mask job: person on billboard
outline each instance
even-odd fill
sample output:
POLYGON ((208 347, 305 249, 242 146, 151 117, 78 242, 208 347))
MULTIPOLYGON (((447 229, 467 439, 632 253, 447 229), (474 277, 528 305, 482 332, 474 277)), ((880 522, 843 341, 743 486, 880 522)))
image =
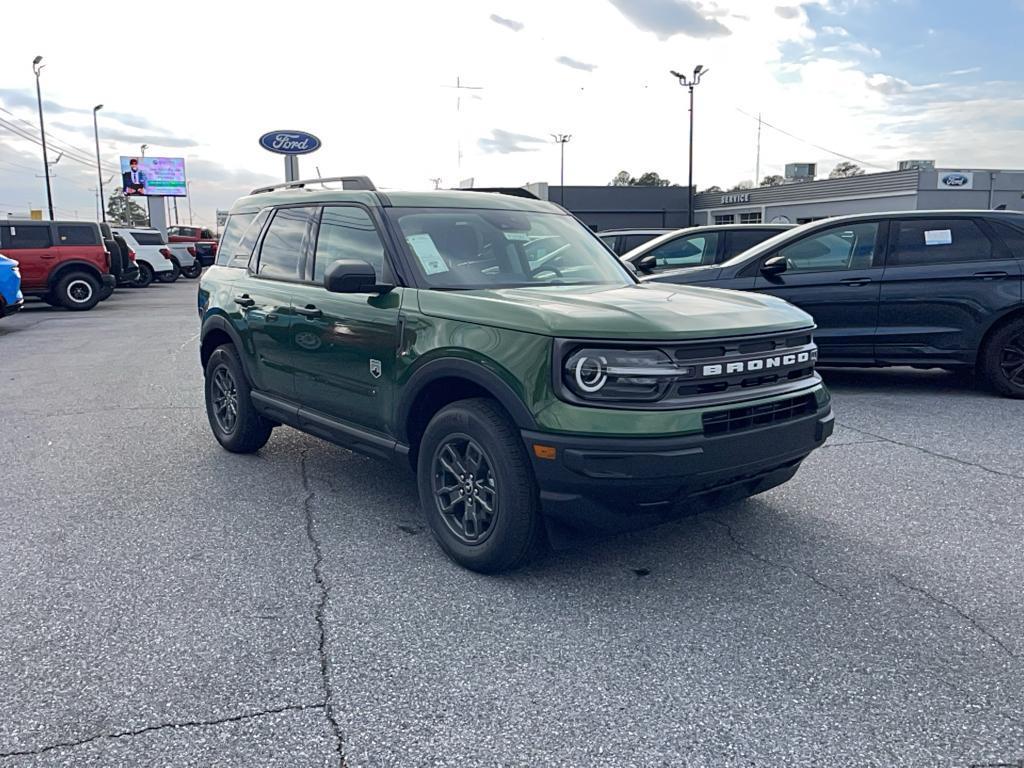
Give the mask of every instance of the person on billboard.
POLYGON ((130 170, 123 173, 123 190, 125 195, 143 195, 146 178, 145 174, 139 170, 138 161, 135 157, 130 160, 130 170))

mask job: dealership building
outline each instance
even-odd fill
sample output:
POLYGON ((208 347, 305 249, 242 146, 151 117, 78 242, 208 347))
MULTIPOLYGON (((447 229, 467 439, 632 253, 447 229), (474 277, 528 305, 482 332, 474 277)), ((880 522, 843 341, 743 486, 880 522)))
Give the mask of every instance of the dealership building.
MULTIPOLYGON (((694 221, 695 225, 772 222, 797 224, 837 215, 891 211, 945 209, 1004 209, 1024 211, 1024 170, 956 169, 936 169, 927 161, 911 161, 905 169, 843 178, 813 180, 814 166, 806 164, 787 165, 787 182, 779 185, 727 192, 704 192, 694 196, 694 221)), ((550 186, 539 184, 526 187, 535 195, 561 204, 594 229, 683 227, 687 225, 687 187, 550 186)))

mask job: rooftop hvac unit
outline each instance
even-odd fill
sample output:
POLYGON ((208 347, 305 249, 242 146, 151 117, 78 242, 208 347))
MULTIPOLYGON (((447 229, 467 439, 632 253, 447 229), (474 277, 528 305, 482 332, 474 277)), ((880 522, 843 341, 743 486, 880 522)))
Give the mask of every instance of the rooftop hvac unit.
POLYGON ((909 159, 911 160, 903 160, 898 162, 898 170, 902 171, 909 170, 935 170, 935 160, 909 159))
POLYGON ((787 181, 796 182, 809 181, 814 179, 816 175, 816 163, 790 163, 785 165, 785 177, 787 181))

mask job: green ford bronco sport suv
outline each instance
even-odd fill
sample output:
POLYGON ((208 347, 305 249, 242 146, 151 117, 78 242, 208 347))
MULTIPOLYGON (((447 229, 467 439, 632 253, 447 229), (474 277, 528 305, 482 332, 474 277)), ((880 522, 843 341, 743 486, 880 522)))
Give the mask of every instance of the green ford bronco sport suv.
POLYGON ((786 481, 833 430, 830 396, 816 372, 811 316, 781 300, 763 295, 637 281, 597 237, 565 210, 550 203, 493 193, 378 191, 367 177, 341 177, 258 189, 232 206, 214 266, 202 277, 198 302, 207 412, 216 439, 230 452, 255 452, 266 443, 274 427, 284 424, 359 452, 409 461, 417 476, 421 507, 438 542, 450 557, 469 569, 493 573, 518 566, 546 541, 560 541, 570 529, 610 531, 658 522, 710 502, 756 494, 786 481))

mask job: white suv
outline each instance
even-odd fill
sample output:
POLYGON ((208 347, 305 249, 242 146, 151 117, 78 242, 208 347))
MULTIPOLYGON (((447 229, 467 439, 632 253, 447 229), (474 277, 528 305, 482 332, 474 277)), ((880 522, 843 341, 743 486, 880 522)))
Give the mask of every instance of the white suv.
POLYGON ((146 287, 156 278, 162 282, 174 282, 180 273, 180 267, 166 240, 158 230, 149 228, 112 227, 113 233, 122 236, 136 255, 136 263, 139 269, 139 274, 132 287, 146 287))

